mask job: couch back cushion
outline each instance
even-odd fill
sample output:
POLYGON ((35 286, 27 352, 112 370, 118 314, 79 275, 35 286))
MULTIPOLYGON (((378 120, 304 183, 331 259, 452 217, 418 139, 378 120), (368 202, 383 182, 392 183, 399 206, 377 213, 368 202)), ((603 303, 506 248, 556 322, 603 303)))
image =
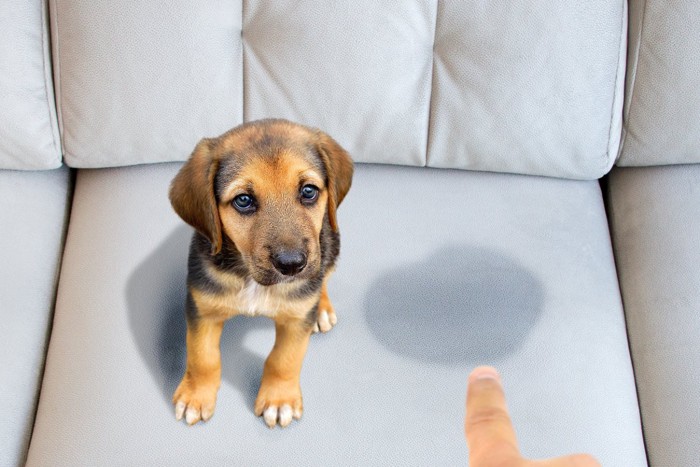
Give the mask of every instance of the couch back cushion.
POLYGON ((51 61, 49 52, 48 15, 45 0, 1 0, 0 5, 0 169, 15 169, 30 170, 55 168, 61 165, 61 155, 51 73, 51 61))
POLYGON ((436 39, 430 143, 428 157, 431 166, 468 168, 576 178, 596 178, 607 172, 613 164, 619 146, 623 97, 626 12, 624 1, 587 1, 533 0, 522 2, 446 1, 440 4, 436 39))
POLYGON ((54 0, 54 39, 59 87, 66 160, 76 167, 99 167, 186 159, 199 137, 217 135, 241 122, 268 117, 286 118, 326 130, 351 152, 356 161, 512 172, 575 178, 595 178, 608 171, 618 150, 622 108, 621 88, 626 21, 624 2, 597 0, 584 3, 530 0, 519 6, 477 1, 439 2, 434 0, 326 2, 306 0, 265 0, 197 2, 170 1, 77 2, 54 0))
POLYGON ((623 145, 618 165, 637 166, 694 163, 700 162, 700 59, 700 28, 697 23, 700 16, 700 3, 696 0, 630 0, 630 27, 629 34, 630 48, 628 62, 627 91, 625 99, 623 145))

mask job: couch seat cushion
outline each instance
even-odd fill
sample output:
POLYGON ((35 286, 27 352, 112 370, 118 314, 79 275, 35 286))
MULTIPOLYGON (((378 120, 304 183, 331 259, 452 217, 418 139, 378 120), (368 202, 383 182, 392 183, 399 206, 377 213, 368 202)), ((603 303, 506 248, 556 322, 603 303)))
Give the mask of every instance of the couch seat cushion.
POLYGON ((270 430, 252 412, 264 360, 273 344, 273 325, 264 319, 238 318, 227 324, 222 341, 223 378, 214 419, 194 428, 175 421, 170 399, 184 368, 185 261, 191 231, 173 214, 167 199, 167 188, 179 164, 79 172, 45 383, 28 464, 199 464, 253 465, 283 462, 290 465, 459 465, 468 459, 463 434, 464 396, 468 371, 477 364, 494 364, 502 371, 525 454, 540 457, 576 451, 592 452, 606 465, 646 465, 637 402, 620 298, 601 193, 597 183, 444 170, 359 165, 352 190, 339 211, 343 243, 338 267, 329 290, 340 321, 329 334, 313 336, 301 375, 305 409, 304 418, 287 429, 270 430))
POLYGON ((63 243, 71 183, 69 169, 36 172, 0 171, 0 284, 0 341, 2 348, 0 355, 0 404, 3 408, 3 422, 0 426, 0 466, 22 465, 25 458, 33 423, 50 328, 63 243))
POLYGON ((700 166, 694 165, 613 170, 610 181, 611 224, 637 382, 643 423, 650 463, 654 465, 687 466, 696 465, 700 456, 700 447, 695 440, 700 439, 700 362, 700 250, 697 243, 700 238, 700 166))

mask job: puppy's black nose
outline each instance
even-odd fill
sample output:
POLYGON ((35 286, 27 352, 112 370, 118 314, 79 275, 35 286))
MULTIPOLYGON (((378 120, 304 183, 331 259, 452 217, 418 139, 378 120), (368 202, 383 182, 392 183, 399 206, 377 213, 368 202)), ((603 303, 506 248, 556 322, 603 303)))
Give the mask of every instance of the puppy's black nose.
POLYGON ((306 255, 299 251, 283 251, 272 255, 271 260, 275 268, 284 275, 292 276, 302 271, 306 265, 307 261, 306 255))

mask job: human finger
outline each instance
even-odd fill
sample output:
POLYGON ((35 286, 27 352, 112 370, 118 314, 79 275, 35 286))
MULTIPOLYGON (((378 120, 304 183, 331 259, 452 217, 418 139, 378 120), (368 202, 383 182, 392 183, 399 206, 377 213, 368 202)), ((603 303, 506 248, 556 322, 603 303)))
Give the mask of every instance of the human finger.
POLYGON ((532 462, 528 465, 539 467, 600 467, 600 463, 596 459, 589 455, 585 454, 579 454, 577 455, 573 455, 542 461, 532 462))
POLYGON ((505 396, 497 370, 491 367, 478 367, 469 374, 466 406, 465 431, 470 452, 470 462, 477 465, 480 459, 497 457, 505 459, 511 458, 515 459, 520 457, 515 433, 508 411, 505 396))

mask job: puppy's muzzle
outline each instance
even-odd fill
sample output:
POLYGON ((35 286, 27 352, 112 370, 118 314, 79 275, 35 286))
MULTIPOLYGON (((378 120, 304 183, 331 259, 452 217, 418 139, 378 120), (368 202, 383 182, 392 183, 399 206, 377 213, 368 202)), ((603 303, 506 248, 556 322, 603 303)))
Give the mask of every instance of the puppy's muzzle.
POLYGON ((293 276, 301 272, 305 267, 307 263, 307 258, 306 254, 300 251, 290 250, 292 251, 281 251, 271 255, 271 261, 276 270, 286 276, 293 276))

